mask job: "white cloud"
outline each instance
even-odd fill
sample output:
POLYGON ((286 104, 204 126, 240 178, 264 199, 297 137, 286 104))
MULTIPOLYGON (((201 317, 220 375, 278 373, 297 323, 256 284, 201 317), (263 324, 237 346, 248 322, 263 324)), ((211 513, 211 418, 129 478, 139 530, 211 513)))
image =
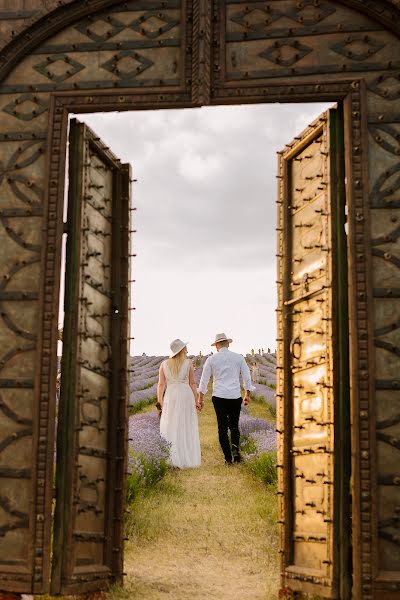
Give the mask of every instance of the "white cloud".
POLYGON ((222 158, 220 154, 203 155, 190 151, 188 152, 184 152, 182 156, 179 157, 178 168, 178 173, 185 179, 194 184, 203 184, 207 178, 218 176, 222 166, 222 158))
POLYGON ((192 352, 209 351, 209 343, 217 331, 227 331, 235 340, 234 348, 245 353, 252 347, 275 347, 275 289, 276 153, 328 106, 318 104, 292 105, 258 105, 80 115, 78 120, 87 122, 123 161, 131 163, 138 183, 133 185, 133 199, 136 206, 134 247, 138 255, 133 264, 133 276, 137 281, 133 290, 135 353, 159 354, 168 352, 169 340, 178 336, 192 340, 192 352))

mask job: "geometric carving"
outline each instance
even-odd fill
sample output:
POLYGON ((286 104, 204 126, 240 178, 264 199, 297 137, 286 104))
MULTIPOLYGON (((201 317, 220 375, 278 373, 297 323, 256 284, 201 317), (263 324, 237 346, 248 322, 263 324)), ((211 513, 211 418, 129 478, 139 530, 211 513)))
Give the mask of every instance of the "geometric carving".
POLYGON ((254 32, 261 32, 266 30, 269 25, 282 18, 285 17, 303 25, 312 25, 320 22, 330 15, 335 12, 335 9, 327 4, 317 6, 314 0, 305 0, 304 2, 298 3, 293 7, 272 8, 270 5, 250 7, 248 6, 244 9, 230 17, 230 20, 254 32))
POLYGON ((400 440, 395 436, 388 434, 386 434, 378 430, 376 435, 377 439, 390 445, 398 449, 400 449, 400 440))
MULTIPOLYGON (((321 5, 313 0, 305 0, 296 4, 295 13, 292 18, 304 25, 312 25, 320 22, 330 15, 334 13, 335 9, 330 5, 325 3, 321 5)), ((289 16, 288 12, 286 16, 289 16)))
MULTIPOLYGON (((35 207, 40 206, 43 198, 43 190, 29 178, 25 175, 19 172, 21 169, 33 164, 39 157, 43 155, 44 150, 44 146, 43 142, 33 140, 23 145, 19 146, 9 159, 7 165, 3 166, 0 162, 0 184, 7 175, 7 181, 16 196, 25 203, 35 207)), ((11 213, 6 216, 12 216, 11 213)))
MULTIPOLYGON (((375 246, 388 243, 393 243, 397 241, 400 237, 400 226, 396 226, 392 231, 381 236, 377 238, 371 239, 371 246, 375 246)), ((383 329, 378 329, 375 334, 378 335, 382 335, 384 331, 383 329), (378 331, 381 333, 377 333, 378 331)))
POLYGON ((96 480, 91 480, 85 475, 80 474, 80 484, 78 498, 78 513, 82 512, 86 512, 93 511, 96 515, 102 513, 103 511, 97 507, 100 499, 99 484, 104 479, 100 478, 96 480))
POLYGON ((396 266, 400 268, 400 258, 396 257, 393 253, 384 251, 384 250, 374 247, 372 250, 372 255, 375 256, 380 257, 396 266))
POLYGON ((230 20, 255 32, 264 31, 268 25, 281 18, 282 12, 278 10, 272 9, 269 7, 258 7, 252 8, 246 7, 245 9, 233 15, 230 20))
POLYGON ((9 159, 6 167, 4 167, 0 161, 0 183, 2 183, 4 176, 9 174, 16 170, 19 170, 32 164, 44 153, 44 144, 35 140, 25 144, 24 146, 19 146, 9 159))
POLYGON ((400 155, 400 132, 396 130, 393 125, 383 124, 369 124, 369 130, 375 141, 383 148, 389 152, 396 155, 400 155))
POLYGON ((379 429, 383 429, 388 427, 392 427, 392 426, 397 424, 400 423, 400 414, 395 414, 383 420, 377 420, 376 424, 376 428, 379 429))
POLYGON ((368 86, 370 90, 383 98, 390 100, 400 99, 400 74, 399 70, 394 72, 389 72, 380 75, 374 80, 368 86))
POLYGON ((5 173, 8 173, 13 170, 18 169, 18 170, 26 167, 32 164, 43 154, 44 150, 44 146, 42 142, 31 141, 23 146, 19 146, 13 154, 9 160, 6 168, 5 173), (36 146, 39 144, 39 147, 36 146))
POLYGON ((371 208, 400 208, 400 163, 397 163, 389 168, 380 175, 373 186, 371 194, 371 208))
POLYGON ((97 19, 93 22, 92 18, 88 19, 75 27, 81 33, 85 35, 94 41, 99 42, 103 42, 111 38, 125 29, 126 25, 122 23, 114 17, 109 16, 103 16, 97 19))
POLYGON ((400 347, 399 347, 392 343, 387 341, 381 340, 377 340, 376 338, 375 342, 375 346, 388 351, 394 354, 399 357, 400 357, 400 347))
POLYGON ((371 57, 384 47, 385 45, 371 39, 369 35, 354 35, 346 37, 344 41, 331 45, 330 47, 334 52, 352 60, 361 61, 371 57))
POLYGON ((10 445, 14 443, 18 440, 24 437, 31 436, 32 434, 32 429, 26 429, 24 430, 20 430, 9 435, 1 441, 0 442, 0 453, 10 445))
MULTIPOLYGON (((0 284, 0 293, 4 296, 7 286, 12 282, 13 276, 19 273, 22 269, 29 268, 30 265, 40 262, 40 256, 34 255, 27 259, 15 262, 4 275, 0 284)), ((8 329, 18 336, 31 341, 36 341, 36 334, 28 331, 13 321, 16 317, 9 314, 1 301, 0 303, 0 314, 4 323, 8 329)), ((1 356, 0 367, 3 368, 7 362, 17 353, 32 350, 32 347, 22 347, 20 344, 16 347, 9 349, 7 353, 1 356)), ((24 293, 29 300, 31 294, 27 289, 24 293)), ((19 313, 18 317, 23 317, 23 313, 19 313)), ((3 299, 3 300, 7 300, 6 295, 3 299)))
MULTIPOLYGON (((276 22, 282 22, 282 29, 276 30, 277 36, 282 41, 282 37, 301 40, 304 39, 306 44, 318 48, 311 58, 314 59, 309 67, 309 73, 304 73, 307 76, 304 79, 297 73, 294 79, 294 88, 288 89, 291 82, 288 73, 284 74, 285 79, 279 88, 277 85, 276 88, 278 91, 275 98, 280 94, 282 98, 287 98, 289 93, 292 94, 291 99, 294 101, 302 97, 317 99, 318 94, 314 91, 316 84, 322 84, 322 94, 326 94, 325 81, 327 80, 334 85, 335 75, 342 66, 350 65, 348 71, 354 71, 354 84, 357 85, 357 79, 375 80, 370 85, 370 89, 387 101, 400 98, 399 72, 394 67, 400 67, 397 61, 398 45, 392 33, 387 32, 387 38, 392 39, 390 51, 387 47, 381 52, 382 57, 385 52, 385 58, 380 61, 380 65, 372 64, 365 55, 369 50, 369 55, 375 58, 375 54, 380 52, 374 47, 369 47, 365 41, 359 40, 360 44, 354 38, 353 41, 336 44, 333 50, 328 47, 343 37, 345 39, 346 35, 359 35, 351 32, 366 30, 373 32, 370 34, 376 40, 378 35, 383 37, 378 39, 384 39, 385 29, 388 26, 382 23, 389 23, 393 14, 393 29, 399 30, 394 18, 398 9, 390 8, 391 0, 377 0, 377 2, 372 1, 348 0, 336 3, 329 0, 283 0, 270 3, 271 9, 268 10, 268 3, 250 3, 245 12, 241 10, 243 7, 235 4, 235 0, 224 3, 214 3, 214 13, 200 10, 199 26, 192 36, 192 3, 184 4, 183 17, 185 39, 182 41, 183 49, 187 48, 185 60, 187 61, 185 70, 180 69, 189 82, 185 88, 185 93, 190 91, 192 71, 191 72, 190 51, 193 49, 193 56, 197 51, 197 62, 194 63, 203 65, 205 59, 209 59, 207 52, 214 40, 216 48, 214 55, 216 57, 215 72, 221 67, 221 89, 215 85, 214 105, 218 100, 218 94, 224 95, 229 103, 229 94, 233 103, 240 99, 239 94, 242 93, 241 102, 253 102, 256 98, 261 98, 263 92, 267 101, 268 97, 274 97, 269 84, 271 79, 268 72, 259 78, 265 78, 265 83, 252 87, 243 81, 236 87, 231 81, 228 85, 227 91, 223 90, 224 69, 226 61, 223 48, 217 48, 221 40, 223 44, 224 37, 222 28, 226 26, 224 21, 220 27, 215 27, 214 36, 208 46, 207 28, 210 29, 213 16, 218 19, 219 8, 224 15, 225 3, 229 17, 233 22, 235 19, 241 19, 242 23, 234 28, 241 31, 235 33, 238 41, 241 35, 244 42, 242 46, 244 55, 248 47, 250 60, 262 61, 264 65, 267 63, 256 57, 259 52, 273 43, 265 41, 260 44, 247 43, 244 32, 249 32, 249 39, 253 32, 253 37, 262 37, 265 30, 269 36, 275 35, 276 22), (364 14, 352 14, 352 8, 363 5, 368 18, 364 14), (388 71, 378 77, 378 73, 373 75, 373 69, 381 68, 388 71), (205 28, 205 39, 200 32, 205 28), (382 20, 378 15, 380 10, 382 10, 382 20), (323 65, 323 57, 329 58, 323 65), (293 21, 293 25, 286 22, 290 19, 293 21), (345 56, 343 60, 340 60, 339 56, 345 56), (189 4, 189 11, 185 12, 189 4), (232 17, 232 13, 239 13, 232 17), (198 46, 201 47, 200 56, 198 46), (389 62, 391 58, 393 61, 391 65, 389 62), (376 22, 374 22, 374 15, 376 16, 376 22), (333 15, 334 19, 327 15, 333 15), (293 31, 289 29, 292 25, 293 31), (255 50, 251 50, 250 47, 255 48, 255 50), (312 43, 307 40, 312 39, 312 43), (348 34, 346 31, 352 31, 348 34), (378 34, 374 32, 381 31, 378 34), (352 65, 349 59, 352 59, 352 65)), ((122 50, 140 46, 142 44, 142 47, 146 44, 150 47, 152 38, 157 38, 153 45, 154 47, 160 38, 158 36, 168 30, 167 21, 166 20, 157 23, 157 18, 151 17, 145 3, 128 3, 125 6, 121 2, 118 6, 115 2, 108 2, 107 6, 113 5, 109 16, 96 15, 90 20, 85 21, 85 26, 76 20, 69 20, 68 23, 75 23, 63 37, 61 35, 59 40, 57 38, 48 39, 51 45, 55 39, 57 43, 62 42, 64 47, 58 51, 75 57, 69 45, 77 38, 82 46, 79 51, 84 53, 87 49, 87 55, 94 59, 92 66, 95 64, 97 50, 96 45, 102 45, 101 51, 110 51, 108 55, 103 55, 99 52, 97 56, 101 56, 100 63, 110 59, 112 50, 115 54, 122 50), (133 12, 131 17, 127 18, 125 13, 124 24, 119 22, 121 18, 118 13, 115 14, 114 11, 140 11, 135 14, 133 12), (135 31, 140 31, 132 42, 132 31, 124 30, 128 35, 125 41, 121 35, 125 27, 135 31), (75 38, 69 37, 72 28, 75 38), (141 19, 135 18, 142 13, 141 19), (115 39, 115 43, 106 43, 115 39), (81 33, 78 35, 76 31, 77 28, 81 33), (120 48, 119 41, 122 44, 120 48)), ((365 209, 368 217, 368 209, 360 203, 363 189, 355 188, 354 199, 351 200, 354 208, 351 218, 349 217, 349 229, 354 226, 354 215, 357 216, 356 227, 360 233, 357 235, 353 229, 353 244, 352 247, 355 251, 356 243, 361 245, 360 260, 354 251, 356 268, 351 276, 351 295, 354 297, 354 305, 357 304, 357 313, 354 311, 354 334, 352 344, 354 351, 355 370, 358 369, 361 361, 364 361, 368 369, 371 364, 369 339, 367 341, 364 340, 369 336, 369 330, 366 330, 365 323, 372 324, 373 319, 370 303, 370 289, 367 284, 364 290, 362 286, 365 285, 365 269, 369 268, 369 262, 364 261, 367 253, 362 254, 363 248, 368 248, 368 258, 370 258, 370 251, 368 247, 368 228, 362 220, 365 209), (360 290, 360 306, 357 301, 358 296, 356 294, 360 290), (360 353, 360 360, 357 361, 357 352, 360 353), (358 242, 358 236, 361 237, 361 242, 358 242), (365 242, 363 236, 367 236, 365 242), (358 339, 358 333, 362 333, 358 339)), ((371 161, 369 166, 373 184, 379 175, 383 174, 373 190, 373 201, 377 200, 378 206, 388 207, 400 206, 397 203, 400 198, 400 191, 397 184, 400 177, 400 170, 390 166, 395 162, 398 154, 399 141, 393 130, 400 128, 397 125, 383 125, 375 127, 375 122, 372 128, 376 143, 370 143, 371 161), (372 154, 376 151, 378 156, 372 154), (393 180, 393 185, 390 185, 393 180), (379 147, 383 148, 383 151, 379 147)), ((369 548, 374 540, 374 528, 377 525, 370 518, 369 507, 362 509, 360 535, 357 539, 363 539, 362 544, 354 544, 355 563, 358 565, 358 574, 355 579, 355 586, 359 586, 359 593, 355 591, 355 597, 361 597, 363 600, 370 600, 375 594, 373 578, 369 569, 369 548), (361 581, 366 585, 361 591, 361 581), (372 542, 368 540, 372 537, 372 542), (362 535, 365 535, 365 540, 362 535)), ((376 117, 383 114, 385 121, 390 124, 388 102, 380 102, 380 97, 370 98, 371 102, 363 106, 361 117, 358 111, 361 109, 358 104, 358 92, 356 87, 349 91, 350 96, 348 106, 352 103, 354 112, 350 115, 349 131, 351 130, 358 150, 354 154, 350 153, 350 160, 358 169, 360 163, 366 163, 366 145, 365 138, 361 137, 359 127, 362 118, 363 120, 368 110, 374 111, 376 117), (358 155, 362 158, 358 161, 358 155)), ((34 170, 34 178, 36 183, 30 182, 30 188, 27 179, 21 180, 21 172, 7 173, 3 171, 3 180, 8 182, 16 193, 18 192, 18 198, 23 198, 25 203, 29 199, 38 204, 41 201, 42 191, 37 184, 43 187, 42 181, 44 181, 43 172, 45 161, 42 159, 37 162, 37 169, 34 170)), ((40 76, 40 80, 43 80, 43 90, 48 89, 56 90, 63 86, 58 86, 58 82, 67 80, 67 83, 74 80, 67 72, 67 63, 61 57, 57 60, 48 65, 50 68, 47 70, 53 75, 53 78, 46 73, 40 76)), ((54 251, 54 233, 49 233, 49 239, 53 240, 48 243, 53 245, 53 250, 49 250, 50 257, 46 259, 46 271, 43 274, 42 294, 38 297, 38 312, 42 310, 42 307, 47 307, 46 310, 52 310, 52 298, 46 299, 53 293, 51 280, 44 280, 44 274, 52 274, 51 256, 54 251)), ((12 114, 28 126, 22 129, 23 123, 14 122, 19 126, 14 128, 19 129, 13 135, 22 134, 21 140, 30 139, 27 136, 32 135, 31 120, 37 115, 33 110, 29 116, 29 103, 27 102, 18 106, 16 103, 12 108, 15 109, 12 114)), ((290 69, 300 59, 292 55, 293 52, 288 45, 277 49, 275 58, 278 59, 274 67, 274 76, 284 73, 286 66, 290 69)), ((40 580, 40 554, 39 554, 43 532, 39 521, 35 528, 38 533, 36 540, 34 531, 30 538, 32 539, 31 547, 37 553, 35 558, 36 572, 31 571, 30 582, 35 582, 39 594, 40 580)), ((131 70, 135 68, 129 65, 134 61, 125 57, 126 60, 120 61, 111 70, 115 75, 106 74, 108 79, 118 80, 118 76, 127 79, 129 85, 129 77, 133 78, 138 75, 138 70, 134 74, 131 70), (120 66, 120 73, 116 72, 120 66)), ((84 408, 82 404, 82 421, 96 428, 101 405, 94 404, 98 399, 93 399, 93 405, 88 401, 84 408)), ((26 81, 14 81, 12 75, 6 82, 8 89, 4 93, 13 93, 11 87, 22 84, 27 87, 30 84, 28 69, 46 57, 42 55, 39 59, 36 52, 41 50, 39 46, 34 50, 35 54, 26 63, 26 81)), ((140 106, 146 102, 162 106, 163 103, 178 104, 182 99, 180 90, 176 95, 168 97, 169 91, 166 92, 164 101, 158 100, 158 96, 151 98, 151 94, 143 95, 138 97, 137 103, 140 106)), ((358 390, 358 373, 354 374, 354 406, 356 410, 360 398, 368 407, 370 403, 375 402, 370 389, 365 387, 358 390)), ((112 93, 108 94, 103 88, 101 91, 105 100, 103 105, 99 101, 96 92, 88 92, 87 100, 88 105, 92 100, 97 106, 104 106, 107 103, 118 107, 118 101, 123 102, 124 96, 121 96, 121 100, 118 100, 118 95, 112 99, 112 93)), ((43 393, 43 399, 38 400, 38 407, 52 406, 53 399, 46 400, 46 377, 49 377, 48 367, 44 367, 41 374, 41 388, 39 388, 39 375, 37 379, 37 393, 43 393)), ((17 0, 16 5, 42 5, 42 10, 39 11, 41 17, 45 9, 55 8, 57 0, 30 0, 29 2, 17 0)), ((88 0, 87 2, 73 2, 71 4, 80 5, 79 10, 84 11, 92 10, 95 11, 101 5, 103 8, 107 2, 88 0)), ((395 289, 391 280, 387 288, 378 288, 379 294, 385 293, 387 296, 400 298, 400 286, 395 289)), ((49 187, 51 208, 49 214, 55 209, 55 191, 58 190, 57 173, 53 177, 53 181, 49 187)), ((377 239, 384 236, 392 238, 387 240, 389 246, 395 234, 389 232, 388 236, 384 227, 380 228, 377 224, 374 224, 377 239)), ((147 51, 137 50, 150 58, 157 64, 157 59, 154 57, 158 54, 164 56, 169 53, 163 49, 160 52, 158 50, 152 50, 147 54, 147 51)), ((364 459, 364 470, 362 475, 355 473, 364 486, 369 481, 368 465, 365 467, 365 463, 369 461, 364 459)), ((32 462, 43 464, 40 452, 44 452, 44 447, 35 447, 32 456, 36 455, 32 462)), ((380 522, 380 527, 386 527, 392 533, 399 528, 399 521, 397 520, 392 523, 380 522)), ((364 431, 360 447, 364 444, 369 451, 368 443, 373 428, 364 431)), ((362 487, 362 493, 365 499, 364 505, 370 504, 369 487, 362 487)), ((355 499, 354 506, 363 506, 359 502, 360 491, 356 489, 356 477, 354 486, 355 499)), ((41 226, 38 219, 29 219, 32 230, 38 230, 41 226)), ((400 389, 399 382, 391 382, 393 399, 400 389)), ((176 7, 179 2, 164 4, 164 7, 159 10, 168 12, 171 7, 176 7)), ((393 327, 394 316, 383 321, 385 328, 393 327)), ((21 37, 18 46, 16 45, 20 57, 21 49, 27 39, 21 37)), ((94 87, 101 88, 101 84, 95 76, 90 78, 94 87)), ((31 206, 17 209, 27 211, 27 214, 37 214, 31 206)), ((45 27, 54 32, 55 26, 52 24, 52 15, 45 27)), ((33 497, 33 513, 42 501, 33 497)), ((6 36, 8 40, 8 32, 15 26, 10 23, 3 24, 6 29, 6 36)), ((393 360, 394 352, 388 353, 385 350, 377 351, 393 360)), ((14 206, 23 206, 17 201, 17 198, 13 198, 13 208, 2 209, 8 211, 8 210, 15 210, 14 206)), ((356 440, 355 448, 357 451, 354 453, 356 463, 361 453, 358 452, 358 443, 356 440)), ((71 105, 79 105, 78 97, 71 97, 71 105)), ((357 420, 357 412, 355 412, 354 429, 359 430, 359 424, 357 420)), ((348 80, 348 73, 342 72, 338 79, 348 80)), ((372 367, 369 373, 364 372, 361 377, 373 377, 372 367)), ((43 320, 46 326, 52 317, 45 314, 43 320)), ((46 163, 56 162, 56 153, 52 155, 46 163)), ((15 292, 1 289, 1 294, 18 294, 15 292)), ((246 61, 246 56, 241 56, 240 64, 243 65, 250 61, 246 61)), ((54 117, 59 128, 61 117, 56 114, 54 117)), ((188 92, 185 98, 186 106, 191 100, 188 92)), ((17 33, 23 26, 21 21, 16 26, 17 33)), ((22 94, 21 88, 16 88, 15 96, 22 94)), ((50 347, 50 341, 44 342, 44 348, 47 349, 50 347)), ((88 63, 80 55, 77 56, 85 65, 88 63)), ((42 40, 44 40, 46 32, 41 29, 42 40)), ((364 184, 360 177, 356 187, 364 184)), ((393 261, 387 264, 393 272, 393 261)), ((46 365, 47 355, 42 360, 42 365, 46 365)), ((195 11, 199 12, 199 4, 195 3, 195 11)), ((58 50, 50 50, 52 58, 58 50)), ((139 60, 136 66, 140 69, 143 65, 139 60)), ((236 50, 238 57, 242 52, 242 48, 236 50)), ((152 8, 156 6, 155 3, 148 3, 148 6, 152 8)), ((55 132, 54 138, 59 140, 59 133, 55 132)), ((194 75, 197 75, 199 70, 196 68, 193 70, 194 75)), ((21 74, 21 68, 17 69, 16 76, 21 74)), ((265 60, 272 60, 268 52, 265 60)), ((46 328, 42 327, 42 332, 46 337, 46 328)), ((349 149, 351 150, 353 141, 349 141, 349 149)), ((304 579, 305 588, 308 585, 306 577, 304 579)), ((166 46, 173 40, 166 39, 166 46)), ((1 495, 10 497, 3 490, 1 495)), ((303 582, 296 581, 299 588, 303 582)), ((205 88, 209 80, 205 77, 205 88)), ((4 220, 3 223, 7 228, 9 225, 4 220)), ((385 285, 385 282, 380 282, 376 285, 385 285)), ((398 469, 394 468, 391 470, 394 474, 398 469)), ((53 174, 55 173, 54 167, 50 167, 53 174)), ((65 0, 64 4, 68 4, 70 0, 65 0)), ((200 4, 204 8, 208 3, 200 4)), ((5 102, 11 102, 10 96, 5 102)), ((382 504, 386 502, 386 497, 382 500, 382 504)), ((373 419, 374 410, 370 411, 373 419)), ((372 468, 374 468, 374 461, 371 461, 372 468)), ((18 506, 19 509, 25 511, 23 507, 18 506)), ((103 69, 97 69, 97 72, 102 72, 103 69)), ((9 222, 13 225, 13 220, 9 219, 9 222)), ((359 467, 355 464, 355 472, 359 467)), ((10 501, 14 509, 14 501, 10 501)), ((250 72, 252 72, 253 67, 250 65, 250 72)), ((1 112, 4 102, 0 105, 1 112)), ((172 28, 172 34, 177 30, 172 28)), ((86 90, 89 87, 85 81, 86 90)), ((42 121, 42 119, 36 119, 36 122, 42 121)), ((65 89, 73 86, 66 85, 65 89)), ((35 78, 39 80, 39 77, 35 74, 35 78)), ((381 444, 387 448, 388 444, 381 444)), ((59 10, 68 9, 68 6, 59 10)), ((31 16, 36 19, 36 14, 31 16)), ((130 81, 135 83, 135 78, 130 81)), ((392 517, 392 512, 387 516, 392 517)), ((32 523, 36 522, 35 516, 32 523)), ((125 100, 128 101, 128 93, 125 100)), ((394 106, 392 110, 398 110, 394 106)), ((371 503, 374 511, 374 503, 371 503)), ((385 584, 389 590, 389 584, 385 584)), ((35 488, 32 489, 34 496, 35 488)), ((163 35, 170 37, 167 33, 163 35)), ((9 189, 5 191, 10 194, 9 189)), ((399 344, 393 340, 398 347, 399 344)), ((7 132, 4 139, 7 139, 7 132)), ((56 147, 59 150, 59 143, 56 147)), ((46 21, 46 17, 41 20, 46 21)), ((43 131, 38 132, 42 135, 43 131)), ((389 253, 392 249, 388 248, 389 253)), ((33 32, 34 37, 37 34, 33 32)), ((163 61, 163 58, 160 58, 160 61, 163 61)), ((45 231, 42 236, 45 237, 45 231)), ((367 387, 367 381, 364 382, 367 387)), ((13 10, 17 10, 17 6, 13 10)), ((41 67, 41 63, 37 66, 41 67)), ((329 97, 333 97, 333 93, 329 97)), ((56 250, 56 258, 57 258, 57 250, 56 250)), ((89 492, 90 487, 86 491, 89 492)), ((387 492, 383 491, 383 495, 387 492)), ((4 511, 0 508, 0 512, 4 511)), ((398 515, 394 518, 398 519, 398 515)), ((79 13, 77 16, 80 19, 79 13)), ((79 78, 81 73, 78 73, 79 78)), ((5 348, 6 353, 8 348, 5 348)), ((39 516, 42 517, 42 512, 39 516)))
POLYGON ((86 67, 75 60, 64 54, 58 55, 48 56, 46 60, 34 66, 35 70, 49 79, 58 82, 63 82, 86 67), (61 65, 57 64, 55 68, 50 68, 55 64, 61 62, 61 65))
MULTIPOLYGON (((385 519, 379 522, 378 526, 379 530, 379 536, 387 541, 391 542, 396 545, 400 547, 400 537, 399 533, 400 519, 400 508, 396 506, 394 516, 391 518, 385 519), (391 528, 393 531, 387 531, 387 528, 391 528)), ((396 481, 395 485, 398 485, 396 481)))
POLYGON ((300 43, 299 41, 287 40, 283 40, 281 41, 275 41, 272 46, 271 46, 259 54, 259 56, 273 63, 289 67, 296 63, 309 53, 313 51, 313 49, 300 43))
POLYGON ((8 177, 7 180, 11 188, 16 196, 25 203, 34 206, 39 206, 43 198, 43 191, 38 185, 31 181, 25 176, 21 174, 15 174, 8 177))
MULTIPOLYGON (((24 417, 18 414, 13 410, 8 405, 0 396, 0 409, 7 418, 12 420, 16 423, 21 424, 32 426, 32 420, 28 418, 24 418, 24 417)), ((4 367, 4 361, 2 361, 1 366, 4 367)))
POLYGON ((131 28, 151 39, 156 38, 162 34, 170 30, 179 24, 179 19, 176 19, 162 13, 158 10, 150 10, 130 24, 131 28))
POLYGON ((12 508, 10 502, 8 498, 0 495, 0 508, 11 517, 17 518, 18 520, 11 522, 9 522, 0 527, 0 537, 5 536, 8 531, 10 531, 21 528, 27 528, 29 525, 29 519, 28 514, 22 512, 12 508))
POLYGON ((155 64, 150 60, 134 51, 127 50, 121 52, 117 55, 114 55, 111 59, 99 66, 104 69, 118 76, 122 79, 130 79, 135 77, 155 64))
POLYGON ((103 419, 103 414, 102 401, 106 398, 87 398, 83 397, 81 405, 81 426, 90 426, 94 427, 99 430, 100 430, 103 419))
MULTIPOLYGON (((0 221, 9 237, 12 239, 23 248, 31 251, 38 252, 40 251, 40 245, 30 243, 23 237, 23 233, 11 225, 10 221, 10 217, 5 217, 0 212, 0 221)), ((24 231, 27 233, 29 231, 24 231)))
POLYGON ((47 103, 39 97, 32 94, 24 94, 8 104, 1 110, 23 121, 29 121, 34 119, 47 110, 47 103))

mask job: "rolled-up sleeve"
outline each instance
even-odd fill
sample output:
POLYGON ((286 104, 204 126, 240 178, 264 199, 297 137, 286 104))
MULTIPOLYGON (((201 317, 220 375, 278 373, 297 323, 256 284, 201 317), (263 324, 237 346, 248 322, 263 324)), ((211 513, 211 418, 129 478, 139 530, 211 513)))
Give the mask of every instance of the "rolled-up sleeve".
POLYGON ((210 358, 207 358, 207 359, 204 366, 198 390, 201 393, 206 394, 208 385, 211 375, 211 367, 210 358))
POLYGON ((256 387, 252 385, 250 371, 248 366, 243 356, 241 367, 241 374, 243 381, 244 387, 246 391, 253 391, 257 388, 256 387))

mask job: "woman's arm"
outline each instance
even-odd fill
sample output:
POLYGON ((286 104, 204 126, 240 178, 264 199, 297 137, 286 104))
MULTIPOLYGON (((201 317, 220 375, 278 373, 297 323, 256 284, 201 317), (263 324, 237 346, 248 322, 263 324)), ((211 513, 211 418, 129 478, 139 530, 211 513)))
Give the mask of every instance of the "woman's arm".
POLYGON ((192 390, 194 395, 195 401, 197 403, 198 392, 195 380, 193 363, 191 361, 190 365, 189 376, 189 384, 192 390))
POLYGON ((162 408, 163 403, 163 399, 164 393, 166 386, 166 381, 165 374, 163 369, 163 365, 161 363, 159 371, 159 379, 157 389, 157 399, 162 408))

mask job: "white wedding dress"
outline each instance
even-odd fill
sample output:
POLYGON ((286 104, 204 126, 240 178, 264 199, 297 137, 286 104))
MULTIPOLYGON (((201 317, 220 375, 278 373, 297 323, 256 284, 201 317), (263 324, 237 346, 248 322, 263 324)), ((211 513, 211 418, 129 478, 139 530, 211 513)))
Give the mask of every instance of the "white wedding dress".
POLYGON ((166 360, 162 364, 167 386, 164 397, 162 413, 160 423, 160 434, 171 443, 170 463, 180 468, 198 467, 201 463, 201 456, 197 414, 194 395, 189 383, 190 359, 184 362, 177 377, 173 376, 166 360))

